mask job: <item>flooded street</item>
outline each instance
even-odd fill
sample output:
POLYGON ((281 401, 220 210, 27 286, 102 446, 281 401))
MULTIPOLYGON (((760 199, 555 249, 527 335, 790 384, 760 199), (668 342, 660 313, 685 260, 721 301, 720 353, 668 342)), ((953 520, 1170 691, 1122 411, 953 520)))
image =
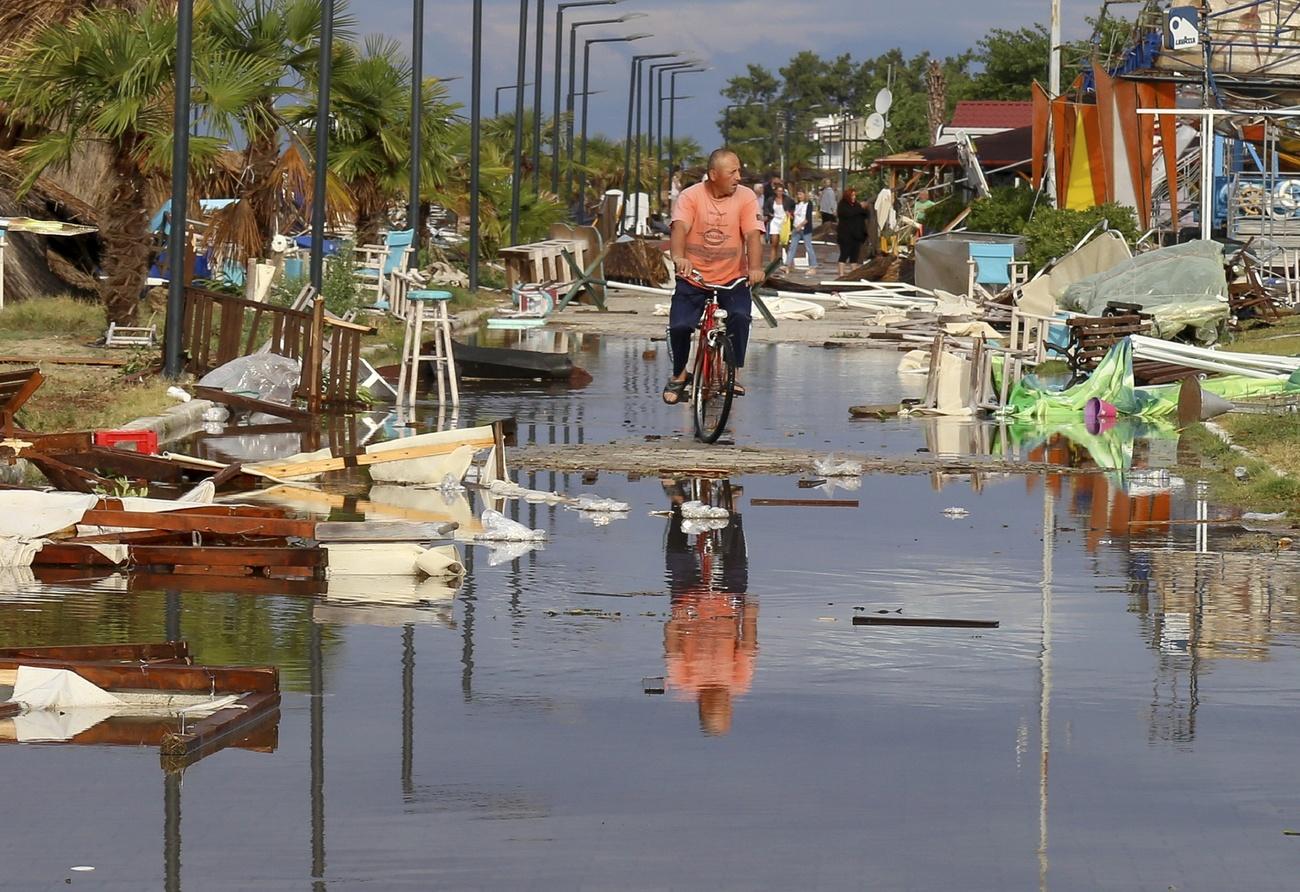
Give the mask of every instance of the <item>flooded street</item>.
MULTIPOLYGON (((0 589, 0 645, 187 639, 202 663, 278 665, 284 691, 277 734, 255 746, 222 750, 179 774, 164 773, 154 747, 0 746, 0 775, 23 814, 5 822, 3 888, 412 889, 1294 889, 1300 858, 1300 784, 1294 770, 1300 667, 1300 555, 1243 544, 1241 529, 1144 523, 1196 516, 1195 480, 1157 486, 1122 475, 874 475, 832 493, 799 487, 797 477, 739 476, 726 480, 542 473, 520 475, 526 487, 625 500, 632 510, 605 523, 561 506, 507 501, 506 514, 550 535, 541 549, 468 547, 463 585, 333 579, 325 597, 133 589, 124 578, 43 584, 16 578, 0 589), (852 624, 855 616, 997 621, 998 628, 910 628, 852 624), (732 511, 726 526, 684 520, 669 508, 693 496, 732 511), (762 505, 763 500, 828 500, 854 504, 762 505)), ((899 380, 895 353, 755 345, 732 426, 736 442, 886 455, 963 451, 1003 436, 978 423, 849 420, 847 406, 913 397, 924 383, 899 380)), ((689 435, 689 417, 660 403, 667 349, 647 361, 644 341, 590 338, 566 345, 594 379, 584 388, 473 388, 461 408, 461 425, 515 415, 521 445, 689 435)), ((384 516, 400 507, 474 518, 482 500, 387 484, 369 493, 348 471, 319 510, 337 520, 384 516)), ((195 453, 223 460, 297 452, 296 434, 238 437, 229 432, 192 442, 195 453)), ((1017 449, 1076 454, 1108 467, 1102 445, 1024 442, 1017 449)), ((1158 434, 1119 445, 1144 463, 1175 451, 1158 434)), ((392 437, 403 430, 376 414, 357 436, 392 437)))

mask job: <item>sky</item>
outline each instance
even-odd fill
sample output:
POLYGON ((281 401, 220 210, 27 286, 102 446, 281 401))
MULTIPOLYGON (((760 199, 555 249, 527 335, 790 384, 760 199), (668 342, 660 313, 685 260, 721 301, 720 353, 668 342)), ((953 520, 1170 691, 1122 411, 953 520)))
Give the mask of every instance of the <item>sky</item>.
MULTIPOLYGON (((678 76, 678 94, 694 97, 678 103, 677 132, 695 138, 707 152, 720 141, 716 123, 725 101, 719 94, 728 80, 753 62, 775 71, 801 50, 810 49, 830 58, 846 52, 861 60, 899 46, 908 57, 926 50, 943 57, 972 46, 990 27, 1015 28, 1049 19, 1050 0, 909 0, 904 4, 874 0, 624 0, 616 5, 566 10, 565 41, 572 21, 612 18, 635 11, 646 16, 623 25, 590 27, 579 31, 579 39, 647 32, 655 36, 635 42, 593 45, 591 85, 606 92, 591 96, 591 130, 620 138, 625 131, 630 54, 678 51, 708 60, 711 72, 678 76)), ((447 84, 452 99, 469 109, 472 0, 426 0, 425 75, 460 79, 447 84)), ((491 115, 494 87, 515 83, 520 0, 484 0, 483 113, 491 115)), ((382 33, 398 40, 409 49, 413 23, 411 0, 351 0, 358 33, 382 33)), ((1090 32, 1083 19, 1099 10, 1099 0, 1063 0, 1063 33, 1066 40, 1083 38, 1090 32)), ((543 55, 543 106, 548 115, 553 102, 554 0, 543 0, 546 11, 546 49, 543 55)), ((532 80, 537 1, 529 2, 529 53, 527 82, 532 80)), ((514 95, 503 91, 503 109, 514 95)), ((532 102, 532 88, 526 90, 526 103, 532 102)))

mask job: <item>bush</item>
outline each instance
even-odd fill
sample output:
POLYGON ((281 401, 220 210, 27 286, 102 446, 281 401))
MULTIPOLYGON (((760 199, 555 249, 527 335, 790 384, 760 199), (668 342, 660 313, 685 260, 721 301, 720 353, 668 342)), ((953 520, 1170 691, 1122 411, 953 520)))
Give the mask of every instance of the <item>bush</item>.
POLYGON ((971 206, 971 212, 966 221, 967 228, 972 231, 1018 235, 1022 234, 1034 210, 1036 192, 1032 189, 1003 186, 993 189, 990 197, 977 199, 971 206))
POLYGON ((1035 271, 1073 249, 1080 239, 1103 220, 1108 221, 1111 229, 1121 233, 1131 246, 1138 238, 1137 224, 1134 212, 1131 208, 1113 203, 1109 203, 1082 210, 1040 208, 1022 230, 1028 244, 1026 258, 1035 271))
POLYGON ((940 232, 952 222, 966 207, 965 203, 955 194, 951 194, 936 203, 925 212, 924 228, 927 235, 940 232))
POLYGON ((322 277, 321 290, 327 310, 340 316, 360 306, 361 298, 355 271, 355 257, 354 244, 350 241, 345 241, 340 246, 336 255, 325 259, 325 266, 322 277))

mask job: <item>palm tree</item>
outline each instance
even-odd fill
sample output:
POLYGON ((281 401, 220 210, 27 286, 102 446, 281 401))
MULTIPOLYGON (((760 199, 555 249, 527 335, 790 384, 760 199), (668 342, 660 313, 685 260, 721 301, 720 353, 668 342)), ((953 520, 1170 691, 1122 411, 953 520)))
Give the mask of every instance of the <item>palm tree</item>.
MULTIPOLYGON (((208 236, 214 248, 228 250, 238 260, 265 255, 274 234, 285 231, 301 213, 310 218, 310 208, 300 209, 296 198, 312 194, 310 178, 301 177, 308 168, 299 146, 290 141, 282 151, 286 126, 281 104, 286 97, 300 97, 318 62, 321 0, 213 0, 201 20, 200 40, 210 47, 266 61, 269 77, 259 85, 257 95, 238 112, 237 121, 246 142, 229 176, 215 178, 211 185, 223 188, 223 196, 240 199, 214 214, 208 236)), ((348 40, 355 20, 347 13, 345 0, 336 0, 334 26, 336 38, 348 40)), ((349 200, 336 182, 326 191, 333 213, 351 209, 349 200)))
MULTIPOLYGON (((110 322, 133 323, 150 260, 149 216, 151 187, 170 172, 177 22, 174 9, 159 0, 148 0, 137 10, 101 9, 40 29, 14 46, 0 61, 0 98, 14 122, 32 127, 37 135, 25 139, 15 151, 27 171, 19 191, 28 190, 45 170, 69 165, 79 144, 93 141, 108 151, 110 187, 97 211, 103 248, 101 294, 110 322)), ((197 46, 194 57, 195 109, 201 135, 190 138, 191 162, 202 167, 216 157, 233 133, 234 116, 256 95, 260 85, 275 74, 271 64, 243 53, 197 46)))
MULTIPOLYGON (((349 190, 355 202, 357 238, 359 242, 374 242, 387 221, 390 207, 399 202, 409 182, 410 146, 411 70, 395 41, 371 34, 360 49, 349 43, 338 53, 331 86, 331 115, 333 122, 330 144, 329 168, 349 190)), ((436 79, 427 79, 423 84, 421 180, 429 194, 443 187, 453 160, 447 150, 447 137, 453 124, 456 106, 448 102, 446 87, 436 79)), ((314 101, 293 113, 307 135, 311 131, 316 112, 314 101)))

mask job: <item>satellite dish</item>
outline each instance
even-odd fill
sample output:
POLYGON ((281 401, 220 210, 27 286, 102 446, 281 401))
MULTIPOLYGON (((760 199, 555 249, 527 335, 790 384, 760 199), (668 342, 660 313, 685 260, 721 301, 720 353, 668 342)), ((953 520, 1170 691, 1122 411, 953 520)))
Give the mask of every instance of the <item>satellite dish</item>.
POLYGON ((873 113, 865 120, 865 138, 869 140, 874 140, 878 139, 883 135, 885 128, 885 119, 880 113, 873 113))
POLYGON ((876 112, 883 116, 887 114, 892 107, 893 98, 892 93, 888 88, 883 88, 877 93, 874 101, 874 105, 876 112))

